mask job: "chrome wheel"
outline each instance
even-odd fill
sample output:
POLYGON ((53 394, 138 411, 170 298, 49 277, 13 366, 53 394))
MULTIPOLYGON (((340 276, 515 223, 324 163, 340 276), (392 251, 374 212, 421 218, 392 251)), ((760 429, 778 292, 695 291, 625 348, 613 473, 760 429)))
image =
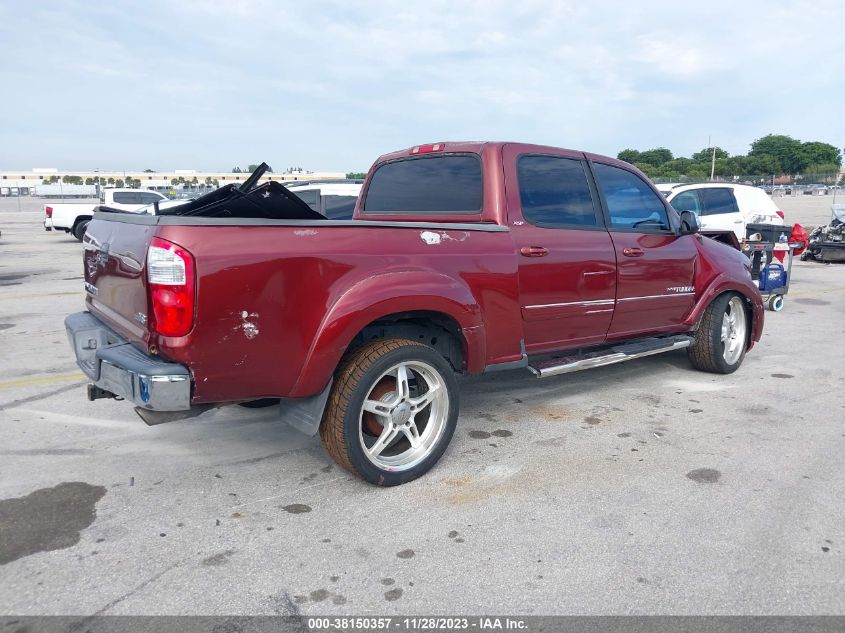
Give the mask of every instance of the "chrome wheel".
POLYGON ((741 357, 745 347, 747 327, 747 318, 742 299, 737 296, 733 296, 728 303, 721 323, 721 339, 723 360, 729 365, 735 364, 741 357))
POLYGON ((434 367, 422 361, 407 361, 395 365, 385 372, 375 381, 363 402, 359 418, 359 441, 368 460, 383 470, 401 471, 412 468, 426 458, 436 445, 445 428, 449 414, 449 395, 443 379, 434 367))

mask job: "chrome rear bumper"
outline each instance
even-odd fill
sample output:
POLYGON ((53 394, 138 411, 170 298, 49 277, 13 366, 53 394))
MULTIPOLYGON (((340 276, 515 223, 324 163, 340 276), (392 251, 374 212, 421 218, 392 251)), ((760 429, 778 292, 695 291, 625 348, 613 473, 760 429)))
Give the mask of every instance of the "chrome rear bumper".
MULTIPOLYGON (((152 411, 183 411, 191 408, 191 375, 183 365, 165 362, 158 358, 146 355, 114 332, 89 312, 80 312, 68 316, 64 321, 70 344, 76 355, 77 363, 96 388, 107 393, 98 397, 118 396, 132 402, 137 406, 152 411)), ((89 389, 89 396, 99 393, 96 389, 89 389)))

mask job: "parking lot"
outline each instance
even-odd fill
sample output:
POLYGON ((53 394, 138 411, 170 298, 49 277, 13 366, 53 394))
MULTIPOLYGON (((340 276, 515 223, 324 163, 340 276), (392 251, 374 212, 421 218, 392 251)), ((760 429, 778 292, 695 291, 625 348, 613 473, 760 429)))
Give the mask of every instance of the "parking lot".
MULTIPOLYGON (((366 485, 335 466, 316 439, 305 437, 279 420, 272 409, 224 408, 190 420, 148 428, 125 402, 85 400, 85 383, 66 340, 62 318, 83 308, 81 245, 69 235, 43 232, 39 200, 5 199, 0 202, 0 514, 8 526, 0 551, 0 612, 11 614, 428 614, 504 612, 518 614, 826 614, 845 612, 845 472, 841 466, 845 439, 845 266, 797 262, 783 312, 766 312, 765 335, 735 375, 696 373, 681 352, 539 381, 523 370, 464 380, 458 430, 444 458, 427 476, 404 486, 384 490, 366 485)), ((827 222, 831 197, 781 199, 789 220, 814 225, 827 222)))

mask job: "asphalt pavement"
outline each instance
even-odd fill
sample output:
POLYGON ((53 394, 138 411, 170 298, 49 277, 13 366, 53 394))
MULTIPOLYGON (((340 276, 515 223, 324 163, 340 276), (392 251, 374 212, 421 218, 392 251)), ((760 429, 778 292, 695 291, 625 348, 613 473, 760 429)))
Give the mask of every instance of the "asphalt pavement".
POLYGON ((83 308, 81 245, 69 235, 43 232, 37 201, 2 200, 0 210, 0 614, 487 614, 845 614, 845 353, 845 266, 797 262, 783 312, 766 312, 765 336, 735 375, 720 376, 693 371, 683 351, 540 381, 522 370, 462 380, 462 410, 455 438, 440 463, 425 477, 401 487, 379 490, 334 466, 316 438, 307 438, 280 421, 274 410, 221 409, 189 420, 148 428, 124 401, 89 401, 62 327, 63 316, 83 308))

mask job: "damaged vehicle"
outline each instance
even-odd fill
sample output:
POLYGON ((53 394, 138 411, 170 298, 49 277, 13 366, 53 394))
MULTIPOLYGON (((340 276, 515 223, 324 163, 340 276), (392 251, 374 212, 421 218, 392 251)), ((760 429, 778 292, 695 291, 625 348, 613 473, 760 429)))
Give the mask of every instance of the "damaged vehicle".
POLYGON ((257 186, 261 168, 240 186, 229 185, 178 207, 140 215, 101 210, 94 215, 84 239, 86 310, 66 317, 66 329, 79 365, 89 378, 88 398, 125 398, 149 425, 185 418, 228 404, 273 405, 281 420, 310 435, 319 434, 332 459, 369 482, 385 486, 401 484, 426 473, 444 454, 457 425, 460 395, 456 376, 520 369, 545 378, 685 348, 694 368, 724 374, 735 371, 762 334, 764 307, 747 258, 735 249, 700 235, 694 212, 677 213, 638 169, 619 160, 584 152, 528 144, 455 142, 416 146, 380 157, 370 170, 350 220, 329 219, 276 181, 257 186))
POLYGON ((801 260, 811 260, 823 262, 845 262, 845 204, 834 204, 832 208, 832 221, 827 225, 818 227, 809 234, 809 246, 802 256, 801 260))

